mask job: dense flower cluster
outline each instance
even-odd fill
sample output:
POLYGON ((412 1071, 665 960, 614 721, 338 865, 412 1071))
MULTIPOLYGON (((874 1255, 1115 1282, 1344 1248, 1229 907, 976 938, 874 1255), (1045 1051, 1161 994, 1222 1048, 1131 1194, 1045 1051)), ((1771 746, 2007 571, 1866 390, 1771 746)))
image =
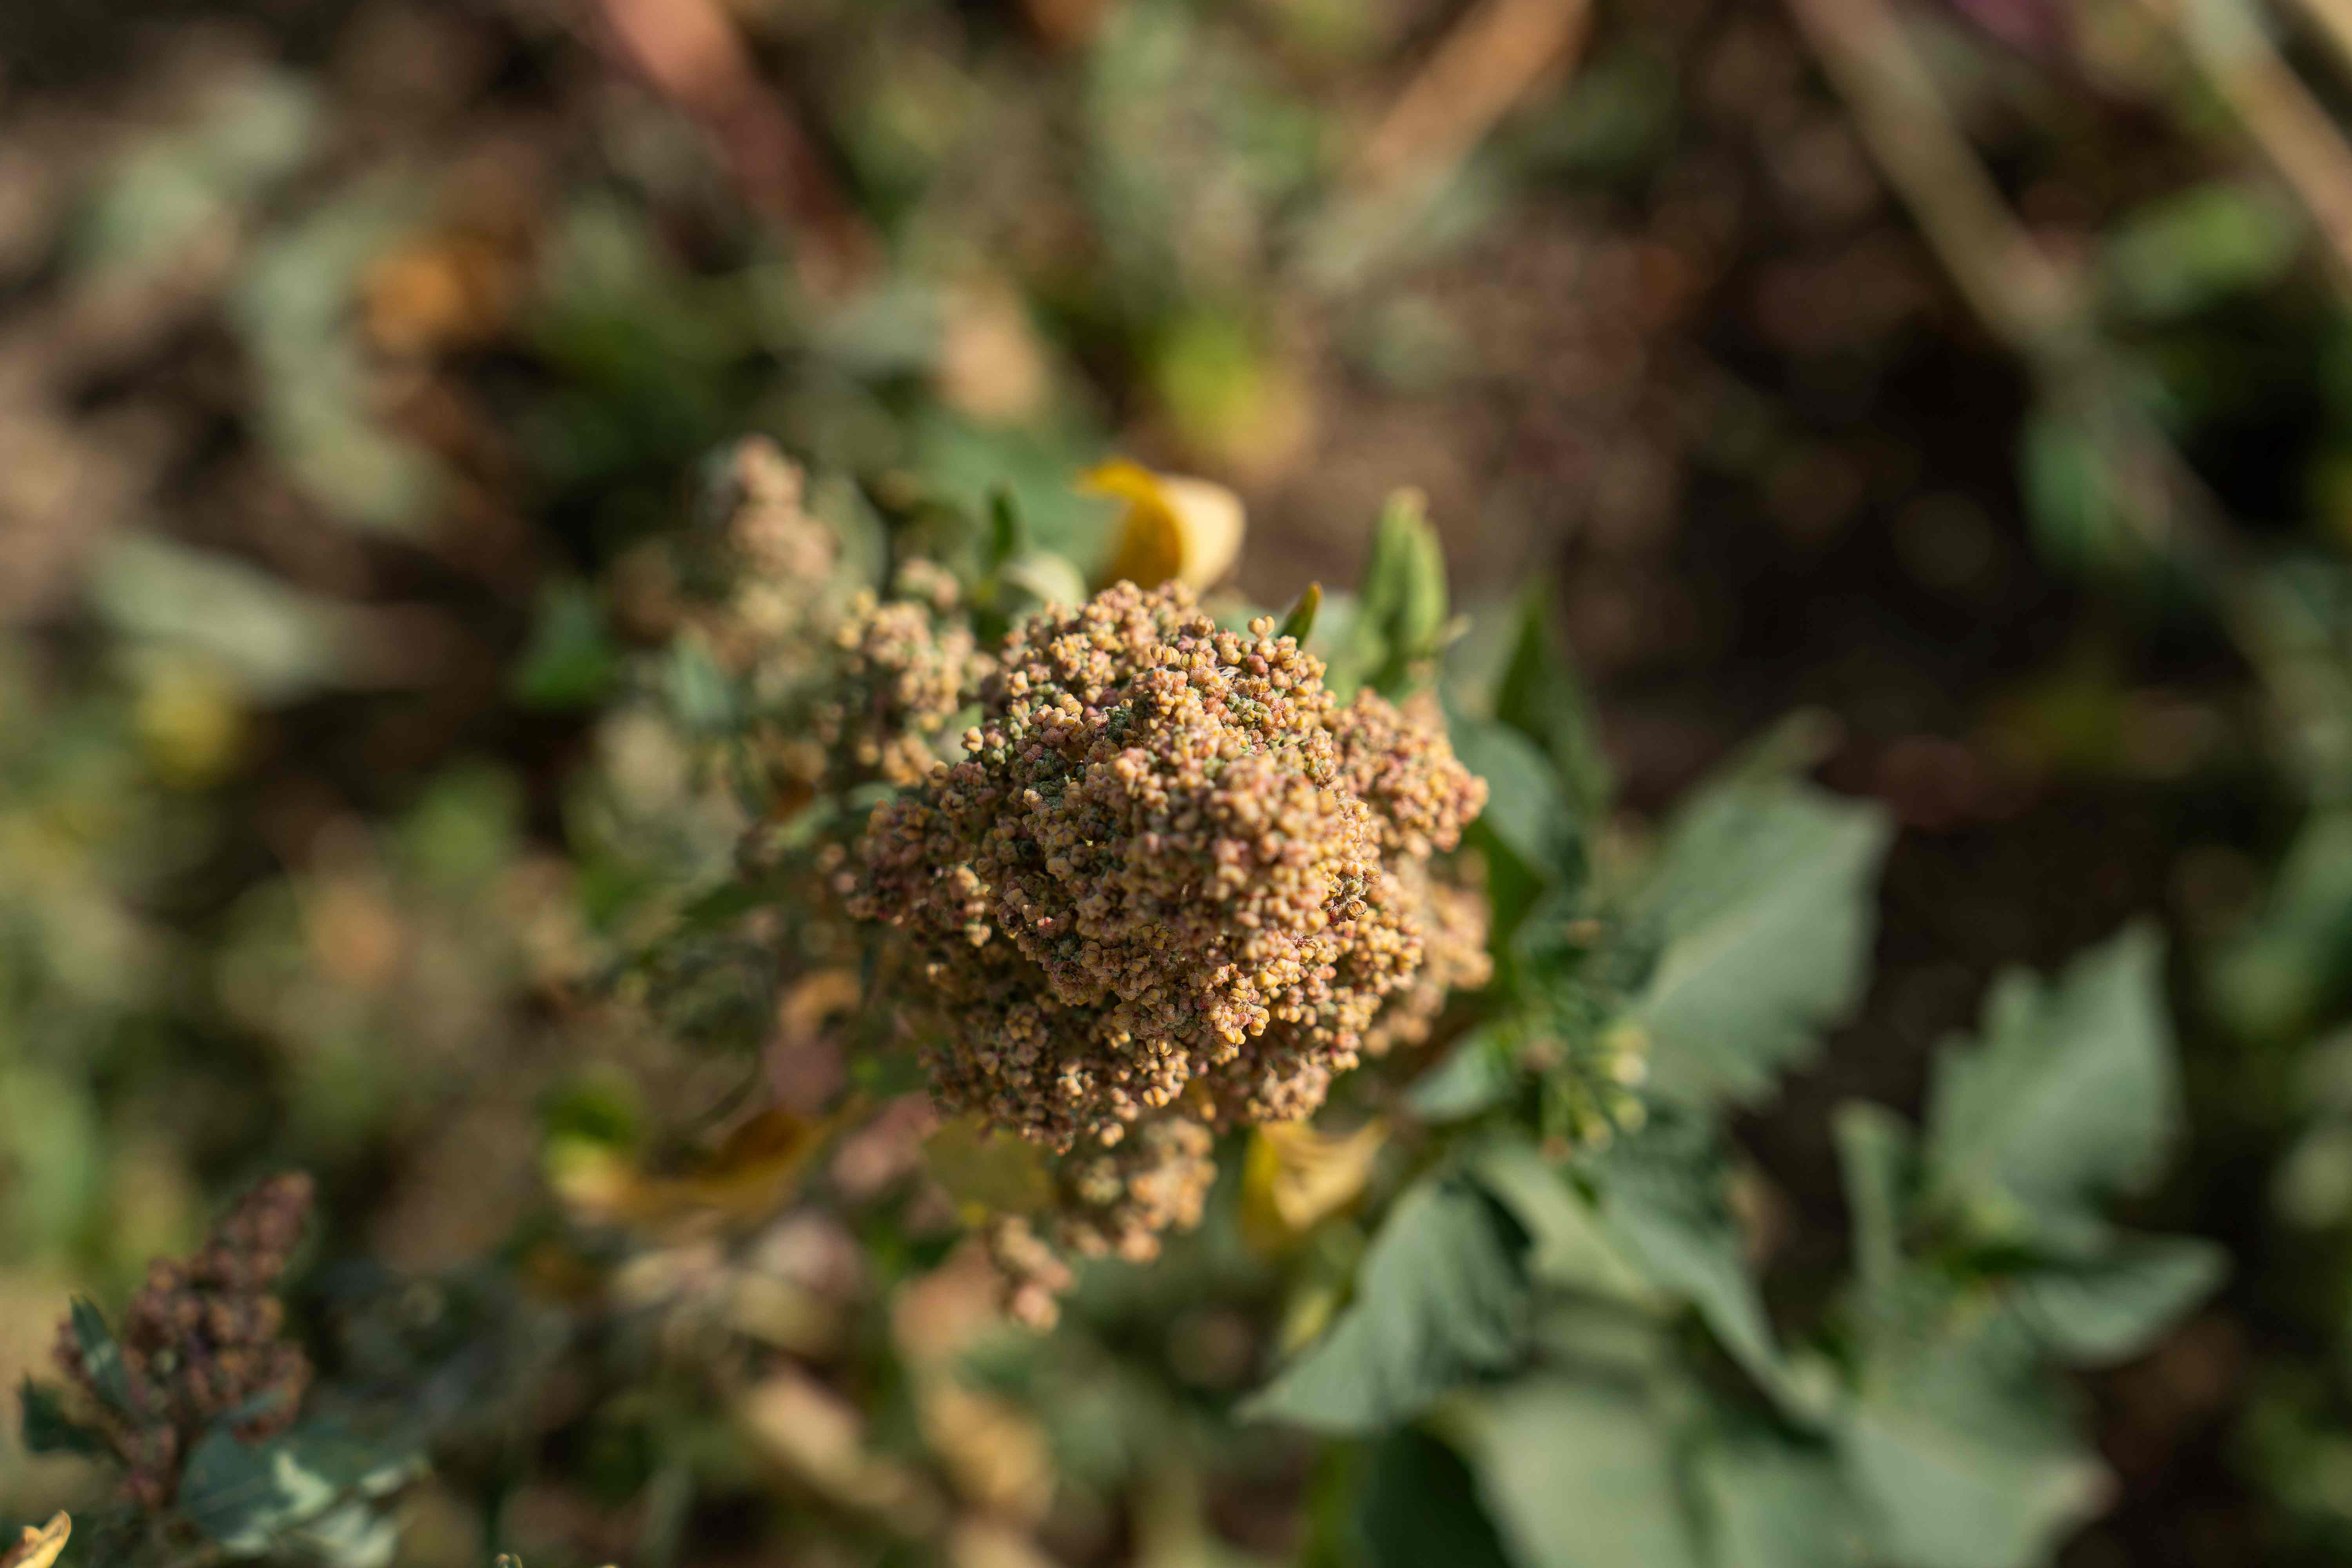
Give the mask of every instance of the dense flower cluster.
POLYGON ((1408 984, 1390 997, 1364 1037, 1364 1054, 1374 1057, 1426 1041, 1447 997, 1454 991, 1475 991, 1486 985, 1493 977, 1493 962, 1487 947, 1491 914, 1484 888, 1468 879, 1476 863, 1442 863, 1405 858, 1397 865, 1397 878, 1408 896, 1423 937, 1423 963, 1408 984))
POLYGON ((189 1447, 215 1420, 236 1413, 237 1435, 252 1441, 280 1430, 293 1420, 312 1374, 301 1348, 280 1338, 284 1311, 270 1291, 300 1239, 314 1195, 310 1177, 297 1173, 278 1176, 248 1194, 216 1226, 199 1251, 184 1261, 155 1260, 144 1285, 129 1304, 119 1338, 124 1409, 106 1395, 107 1372, 90 1364, 70 1321, 61 1331, 58 1359, 70 1379, 84 1390, 105 1434, 126 1467, 125 1490, 131 1500, 149 1509, 165 1506, 176 1493, 179 1470, 189 1447))
MULTIPOLYGON (((930 1078, 943 1109, 979 1117, 1060 1152, 1065 1204, 1053 1240, 1067 1250, 1148 1257, 1160 1230, 1194 1220, 1210 1179, 1210 1125, 1304 1119, 1361 1054, 1425 1029, 1433 1006, 1423 973, 1433 929, 1448 943, 1442 985, 1484 973, 1462 955, 1463 905, 1436 894, 1426 857, 1454 846, 1485 796, 1429 719, 1368 694, 1343 710, 1322 682, 1322 665, 1263 619, 1236 633, 1203 616, 1181 584, 1147 592, 1123 583, 1075 610, 1048 610, 1013 630, 979 692, 982 721, 964 737, 965 754, 877 810, 867 826, 852 912, 895 925, 906 937, 937 1027, 930 1078)), ((1027 1227, 1007 1228, 996 1249, 1008 1261, 1045 1244, 1027 1227)), ((1034 1258, 1015 1276, 1044 1279, 1053 1273, 1034 1258)))
POLYGON ((957 603, 955 580, 929 563, 918 561, 901 571, 898 585, 903 596, 883 604, 868 593, 859 593, 833 635, 834 677, 812 714, 813 737, 824 752, 826 785, 837 791, 876 779, 903 787, 919 782, 937 762, 931 746, 989 666, 966 626, 950 617, 957 603))

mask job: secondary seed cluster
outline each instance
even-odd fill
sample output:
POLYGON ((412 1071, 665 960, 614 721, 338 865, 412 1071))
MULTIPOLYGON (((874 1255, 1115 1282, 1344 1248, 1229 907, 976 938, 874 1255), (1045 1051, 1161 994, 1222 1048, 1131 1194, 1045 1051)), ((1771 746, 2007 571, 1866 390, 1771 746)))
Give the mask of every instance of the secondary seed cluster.
POLYGON ((242 1412, 235 1430, 250 1442, 290 1425, 311 1379, 310 1364, 299 1346, 281 1339, 283 1308, 269 1290, 299 1241, 314 1197, 310 1178, 298 1173, 278 1176, 249 1194, 222 1220, 198 1251, 185 1261, 156 1260, 125 1313, 119 1343, 128 1410, 104 1396, 102 1371, 89 1364, 69 1321, 61 1330, 58 1359, 69 1378, 86 1393, 106 1435, 126 1466, 125 1493, 143 1508, 163 1508, 176 1493, 179 1470, 189 1447, 220 1416, 242 1412))
MULTIPOLYGON (((1342 710, 1322 682, 1322 665, 1262 618, 1241 634, 1219 627, 1179 584, 1148 592, 1122 583, 1076 610, 1049 609, 1013 629, 979 692, 982 716, 957 764, 939 766, 869 821, 852 912, 895 925, 907 938, 935 1025, 930 1079, 942 1108, 1012 1130, 1058 1152, 1066 1202, 1054 1240, 1067 1250, 1148 1257, 1160 1230, 1193 1221, 1211 1177, 1210 1125, 1304 1119, 1361 1053, 1423 1032, 1444 992, 1419 985, 1433 929, 1448 941, 1447 982, 1484 973, 1462 955, 1463 906, 1436 893, 1427 857, 1454 846, 1485 798, 1425 710, 1404 711, 1369 693, 1342 710)), ((1024 1228, 997 1249, 1010 1262, 1037 1239, 1024 1228)))
POLYGON ((898 586, 902 597, 878 604, 870 592, 860 592, 834 634, 835 676, 813 708, 812 731, 824 758, 824 785, 837 792, 876 779, 903 787, 919 782, 936 763, 931 742, 946 727, 988 666, 967 626, 951 617, 957 603, 955 580, 930 563, 918 561, 901 571, 898 586))
POLYGON ((699 595, 707 602, 696 619, 722 668, 757 679, 772 668, 796 678, 810 648, 810 630, 835 569, 841 543, 832 528, 806 510, 804 472, 764 437, 746 437, 729 453, 711 492, 716 534, 693 552, 688 576, 710 579, 699 595))

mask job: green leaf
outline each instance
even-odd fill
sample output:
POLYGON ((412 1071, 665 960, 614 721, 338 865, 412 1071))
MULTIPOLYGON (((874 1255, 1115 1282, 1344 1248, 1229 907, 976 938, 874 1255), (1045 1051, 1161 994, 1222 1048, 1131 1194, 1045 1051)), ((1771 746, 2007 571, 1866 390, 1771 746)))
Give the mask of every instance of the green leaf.
POLYGON ((2075 1364, 2126 1361, 2147 1351, 2177 1321, 2214 1290, 2228 1271, 2227 1253, 2209 1241, 2186 1237, 2126 1237, 2103 1257, 2032 1268, 2017 1278, 2009 1289, 2011 1310, 2053 1353, 2075 1364))
POLYGON ((70 1329, 90 1386, 100 1399, 119 1415, 136 1417, 129 1374, 117 1341, 95 1305, 77 1296, 70 1303, 70 1329))
POLYGON ((1009 563, 1024 555, 1033 548, 1032 535, 1013 489, 1000 482, 990 489, 988 500, 989 528, 984 569, 992 574, 1009 563))
POLYGON ((2152 930, 2137 926, 2074 962, 2054 987, 2020 971, 2002 977, 1988 1000, 1981 1045, 1948 1044, 1938 1059, 1931 1099, 1926 1161, 1928 1196, 1969 1215, 1990 1236, 2096 1225, 2099 1199, 2139 1185, 2154 1174, 2180 1121, 2179 1095, 2160 985, 2158 940, 2152 930))
POLYGON ((1448 726, 1454 752, 1467 769, 1488 784, 1489 798, 1477 824, 1506 847, 1536 878, 1549 881, 1574 876, 1582 863, 1577 815, 1549 762, 1529 739, 1499 722, 1454 716, 1448 726))
POLYGON ((1438 1123, 1465 1120, 1507 1100, 1517 1083, 1517 1073, 1502 1024, 1482 1025, 1456 1044, 1445 1058, 1423 1073, 1406 1091, 1406 1102, 1414 1114, 1424 1121, 1438 1123))
POLYGON ((1425 500, 1417 490, 1399 490, 1388 500, 1376 525, 1372 550, 1360 590, 1357 612, 1350 624, 1350 646, 1334 663, 1342 691, 1355 684, 1369 684, 1387 696, 1397 696, 1410 684, 1418 667, 1435 657, 1447 619, 1448 594, 1442 548, 1425 515, 1425 500))
POLYGON ((103 1439, 98 1432, 72 1420, 66 1413, 61 1396, 57 1389, 36 1382, 28 1375, 23 1379, 19 1389, 21 1441, 26 1452, 37 1455, 67 1453, 95 1457, 106 1451, 103 1439))
POLYGON ((1290 637, 1303 647, 1307 644, 1312 634, 1323 597, 1320 583, 1310 583, 1286 616, 1277 631, 1277 636, 1290 637))
POLYGON ((1888 1306, 1902 1263, 1902 1240, 1916 1163, 1915 1141, 1909 1128, 1895 1114, 1877 1105, 1851 1101, 1839 1105, 1833 1119, 1833 1135, 1852 1226, 1856 1278, 1865 1301, 1881 1310, 1888 1306))
POLYGON ((1729 1353, 1767 1391, 1781 1394, 1786 1376, 1769 1321, 1745 1261, 1743 1237, 1726 1201, 1727 1173, 1719 1148, 1702 1127, 1662 1121, 1612 1146, 1599 1163, 1601 1213, 1609 1229, 1659 1289, 1689 1303, 1729 1353))
POLYGON ((1651 1084, 1663 1096, 1699 1105, 1722 1098, 1750 1104, 1763 1098, 1780 1074, 1812 1054, 1821 1030, 1847 1017, 1862 993, 1874 921, 1872 889, 1891 832, 1879 807, 1841 800, 1798 782, 1767 779, 1709 787, 1683 810, 1671 827, 1642 911, 1661 945, 1634 1013, 1652 1037, 1651 1084))
POLYGON ((1870 1561, 1864 1522, 1831 1456, 1759 1433, 1717 1438, 1701 1447, 1693 1463, 1693 1490, 1708 1521, 1713 1568, 1860 1568, 1870 1561))
POLYGON ((373 1441, 336 1423, 313 1419, 258 1445, 243 1442, 225 1426, 216 1426, 190 1452, 175 1506, 199 1531, 232 1556, 258 1556, 272 1551, 290 1532, 327 1519, 331 1511, 353 1500, 385 1496, 423 1471, 423 1458, 413 1443, 373 1441))
POLYGON ((1541 1374, 1466 1403, 1457 1422, 1489 1510, 1521 1568, 1699 1568, 1702 1560, 1683 1500, 1676 1455, 1677 1435, 1651 1399, 1615 1382, 1541 1374))
POLYGON ((1642 1268, 1581 1192, 1529 1144, 1509 1141, 1482 1147, 1473 1158, 1473 1169, 1480 1184, 1512 1212, 1531 1238, 1525 1268, 1533 1279, 1611 1301, 1656 1310, 1659 1295, 1642 1268))
POLYGON ((1551 596, 1547 585, 1538 584, 1522 596, 1513 644, 1496 693, 1495 718, 1544 748, 1581 818, 1589 819, 1604 810, 1614 788, 1612 770, 1601 745, 1597 723, 1580 677, 1562 650, 1550 622, 1551 596))
POLYGON ((1387 1435, 1373 1446, 1355 1490, 1350 1523, 1359 1555, 1371 1568, 1513 1568, 1494 1527, 1481 1504, 1475 1479, 1460 1455, 1449 1445, 1419 1428, 1407 1426, 1387 1435))
POLYGON ((1465 1176, 1424 1177, 1394 1206, 1367 1255, 1354 1300, 1328 1332, 1283 1370, 1270 1385, 1239 1407, 1244 1420, 1277 1419, 1328 1432, 1370 1433, 1411 1417, 1444 1394, 1480 1375, 1507 1367, 1521 1354, 1531 1303, 1526 1229, 1504 1205, 1465 1176))
POLYGON ((1872 1350, 1858 1394, 1838 1434, 1845 1474, 1878 1524, 1885 1549, 1876 1556, 1914 1568, 2021 1568, 2042 1562, 2063 1534, 2095 1511, 2107 1486, 2102 1468, 2076 1444, 2051 1390, 2034 1380, 2031 1346, 1997 1317, 1969 1329, 1928 1335, 1892 1335, 1872 1350))
POLYGON ((530 641, 512 673, 509 688, 515 701, 526 707, 547 710, 594 707, 610 695, 621 677, 622 656, 609 633, 603 605, 593 589, 577 582, 557 582, 543 588, 530 641))

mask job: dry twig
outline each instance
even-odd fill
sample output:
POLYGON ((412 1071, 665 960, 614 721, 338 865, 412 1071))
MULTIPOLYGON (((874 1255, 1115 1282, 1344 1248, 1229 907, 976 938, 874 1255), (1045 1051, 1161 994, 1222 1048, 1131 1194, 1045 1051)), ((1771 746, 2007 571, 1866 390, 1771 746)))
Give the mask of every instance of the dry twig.
POLYGON ((787 102, 761 80, 734 25, 715 0, 595 0, 593 10, 607 44, 634 71, 699 124, 719 150, 734 180, 755 211, 795 233, 803 279, 816 292, 833 294, 856 283, 872 268, 878 247, 870 230, 834 182, 814 142, 787 102))

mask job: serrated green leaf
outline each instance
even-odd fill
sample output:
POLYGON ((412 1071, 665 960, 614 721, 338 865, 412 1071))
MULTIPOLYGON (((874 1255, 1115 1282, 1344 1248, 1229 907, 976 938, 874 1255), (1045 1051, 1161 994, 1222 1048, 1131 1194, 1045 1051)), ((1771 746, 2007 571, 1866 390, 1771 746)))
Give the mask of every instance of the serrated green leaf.
POLYGON ((1459 1174, 1423 1178, 1394 1206, 1365 1258, 1355 1298, 1331 1329, 1239 1409, 1240 1418, 1282 1420, 1322 1431, 1370 1433, 1414 1416, 1444 1394, 1480 1375, 1507 1368, 1521 1354, 1532 1300, 1527 1265, 1528 1233, 1507 1208, 1473 1182, 1459 1174))
POLYGON ((1831 1454, 1758 1433, 1714 1438, 1700 1448, 1693 1462, 1693 1490, 1706 1518, 1713 1568, 1858 1568, 1871 1561, 1864 1521, 1831 1454))
POLYGON ((424 1460, 413 1443, 371 1440, 339 1424, 310 1420, 257 1445, 243 1442, 225 1426, 215 1426, 192 1451, 183 1473, 176 1507, 200 1532, 231 1556, 260 1556, 278 1547, 287 1536, 354 1500, 384 1496, 421 1473, 424 1460))
POLYGON ((1883 1545, 1876 1556, 1914 1568, 2023 1568, 2042 1562, 2064 1532, 2095 1512, 2106 1487, 2103 1468, 2076 1442, 2053 1389, 2035 1377, 2032 1346, 1999 1316, 1935 1335, 1886 1337, 1871 1349, 1858 1392, 1838 1432, 1843 1472, 1869 1510, 1883 1545))
POLYGON ((1446 1423, 1459 1430, 1486 1504, 1515 1561, 1526 1568, 1698 1568, 1703 1561, 1683 1499, 1677 1458, 1678 1435, 1663 1411, 1641 1390, 1608 1381, 1541 1374, 1465 1403, 1446 1423))
POLYGON ((1480 1500, 1475 1481, 1461 1456, 1449 1445, 1417 1427, 1406 1426, 1387 1435, 1373 1446, 1356 1487, 1350 1525, 1359 1553, 1370 1568, 1513 1568, 1480 1500))
POLYGON ((74 1298, 69 1308, 70 1327, 89 1383, 98 1397, 118 1414, 136 1417, 129 1375, 117 1340, 94 1304, 81 1298, 74 1298))
POLYGON ((1750 1104, 1765 1097, 1779 1075, 1813 1053, 1821 1031, 1848 1016, 1863 989, 1874 919, 1873 886, 1891 833, 1881 808, 1842 800, 1795 781, 1763 780, 1707 789, 1680 814, 1672 827, 1643 905, 1643 919, 1660 942, 1656 960, 1633 1011, 1652 1037, 1651 1085, 1662 1096, 1696 1105, 1725 1099, 1750 1104))
POLYGON ((2149 1349, 2172 1325, 2216 1289, 2228 1271, 2227 1253, 2213 1244, 2195 1237, 2124 1237, 2101 1258, 2038 1267, 2018 1276, 2008 1289, 2011 1308, 2049 1352, 2070 1363, 2096 1364, 2127 1360, 2149 1349))
POLYGON ((2160 984, 2158 938, 2138 926, 2074 961, 2053 987, 2024 973, 2011 973, 1996 984, 1986 1009, 1981 1045, 1948 1044, 1939 1058, 1934 1081, 1925 1160, 1928 1197, 2000 1230, 2095 1226, 2099 1200, 2152 1178, 2180 1121, 2179 1093, 2160 984))
POLYGON ((37 1455, 67 1453, 95 1457, 106 1451, 101 1435, 68 1417, 58 1390, 34 1381, 29 1375, 23 1379, 19 1390, 21 1441, 26 1452, 37 1455))

